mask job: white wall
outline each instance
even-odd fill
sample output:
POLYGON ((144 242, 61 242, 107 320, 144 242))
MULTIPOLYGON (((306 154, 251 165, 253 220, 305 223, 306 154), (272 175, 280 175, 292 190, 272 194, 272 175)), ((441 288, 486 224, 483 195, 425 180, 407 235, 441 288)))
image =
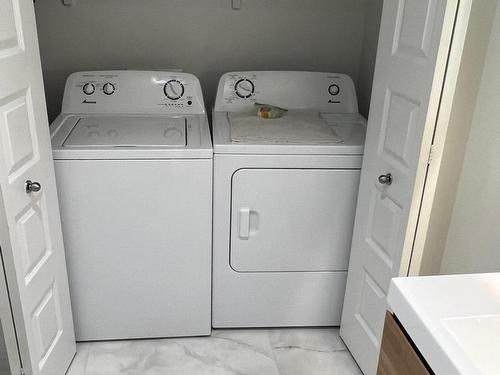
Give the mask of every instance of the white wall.
POLYGON ((441 265, 445 249, 454 205, 468 138, 476 106, 476 102, 486 57, 497 0, 474 0, 472 6, 462 58, 448 127, 430 219, 425 241, 425 246, 420 271, 421 275, 432 275, 441 273, 441 265))
MULTIPOLYGON (((142 69, 160 69, 179 68, 195 74, 201 79, 208 107, 213 103, 217 83, 221 73, 232 70, 285 69, 294 70, 333 71, 349 74, 359 84, 360 70, 363 77, 362 88, 371 87, 372 50, 363 50, 363 39, 373 39, 373 31, 365 35, 366 4, 381 3, 381 0, 242 0, 243 6, 239 11, 231 10, 231 0, 76 0, 76 6, 63 6, 61 0, 38 0, 35 5, 49 115, 51 119, 59 112, 66 77, 76 70, 133 68, 142 69)), ((365 93, 361 102, 365 112, 368 106, 365 93)), ((372 30, 377 27, 371 20, 366 28, 372 30)))
POLYGON ((473 118, 453 211, 440 273, 460 273, 500 271, 500 6, 497 6, 487 54, 473 118))

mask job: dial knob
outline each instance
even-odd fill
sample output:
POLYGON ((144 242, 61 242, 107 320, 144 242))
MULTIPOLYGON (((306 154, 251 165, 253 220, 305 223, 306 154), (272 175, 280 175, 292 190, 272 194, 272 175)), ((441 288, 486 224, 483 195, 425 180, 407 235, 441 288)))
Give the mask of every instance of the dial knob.
POLYGON ((184 94, 185 89, 183 84, 179 81, 175 79, 172 79, 167 82, 164 86, 164 93, 169 99, 173 100, 177 100, 181 98, 184 94))
POLYGON ((82 89, 84 93, 84 94, 89 95, 93 94, 95 91, 95 85, 91 83, 85 83, 82 89))
POLYGON ((253 82, 248 79, 244 78, 237 81, 234 88, 236 94, 241 98, 249 98, 254 94, 255 90, 255 86, 253 82))
POLYGON ((329 86, 328 90, 331 95, 335 96, 339 94, 340 92, 340 88, 337 84, 333 84, 329 86))
POLYGON ((108 82, 109 83, 105 83, 103 87, 103 91, 106 95, 110 95, 114 93, 115 91, 115 87, 112 83, 108 82))

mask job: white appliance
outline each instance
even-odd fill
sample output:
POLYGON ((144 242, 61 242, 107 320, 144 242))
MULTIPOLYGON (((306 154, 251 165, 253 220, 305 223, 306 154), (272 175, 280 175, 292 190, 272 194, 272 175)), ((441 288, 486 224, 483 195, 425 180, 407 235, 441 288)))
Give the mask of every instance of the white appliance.
POLYGON ((224 75, 220 80, 213 117, 214 163, 213 313, 212 325, 217 327, 327 326, 339 325, 344 295, 355 209, 367 122, 359 113, 354 85, 349 77, 341 74, 300 72, 232 72, 224 75), (259 120, 255 114, 255 102, 270 104, 289 109, 285 116, 276 120, 259 120))
POLYGON ((210 134, 200 84, 195 75, 180 73, 128 71, 94 71, 73 73, 67 80, 61 113, 51 125, 52 143, 77 341, 203 335, 210 334, 211 324, 212 153, 210 134))

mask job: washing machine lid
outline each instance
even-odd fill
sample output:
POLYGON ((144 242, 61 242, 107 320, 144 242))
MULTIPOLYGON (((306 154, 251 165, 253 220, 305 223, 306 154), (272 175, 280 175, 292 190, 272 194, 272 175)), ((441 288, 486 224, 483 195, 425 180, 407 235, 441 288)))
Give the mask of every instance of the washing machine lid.
POLYGON ((242 113, 234 112, 228 113, 228 117, 230 124, 231 141, 238 143, 261 143, 284 144, 325 144, 340 143, 344 141, 338 136, 333 127, 328 125, 327 121, 321 117, 319 112, 315 111, 301 110, 289 110, 283 117, 275 119, 263 119, 259 117, 254 113, 242 113))
POLYGON ((186 118, 182 117, 127 116, 90 116, 88 117, 80 117, 77 121, 71 132, 64 141, 62 146, 66 148, 137 147, 152 147, 156 148, 171 147, 186 147, 186 131, 187 123, 186 118))

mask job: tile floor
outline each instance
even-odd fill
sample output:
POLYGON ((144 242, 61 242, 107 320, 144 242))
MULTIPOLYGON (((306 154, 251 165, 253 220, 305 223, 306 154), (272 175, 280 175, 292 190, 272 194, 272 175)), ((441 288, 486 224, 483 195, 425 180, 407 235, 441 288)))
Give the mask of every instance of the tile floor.
POLYGON ((326 329, 313 329, 234 330, 213 330, 212 337, 84 343, 78 344, 77 355, 67 375, 245 375, 361 375, 360 371, 340 338, 336 328, 326 329))

